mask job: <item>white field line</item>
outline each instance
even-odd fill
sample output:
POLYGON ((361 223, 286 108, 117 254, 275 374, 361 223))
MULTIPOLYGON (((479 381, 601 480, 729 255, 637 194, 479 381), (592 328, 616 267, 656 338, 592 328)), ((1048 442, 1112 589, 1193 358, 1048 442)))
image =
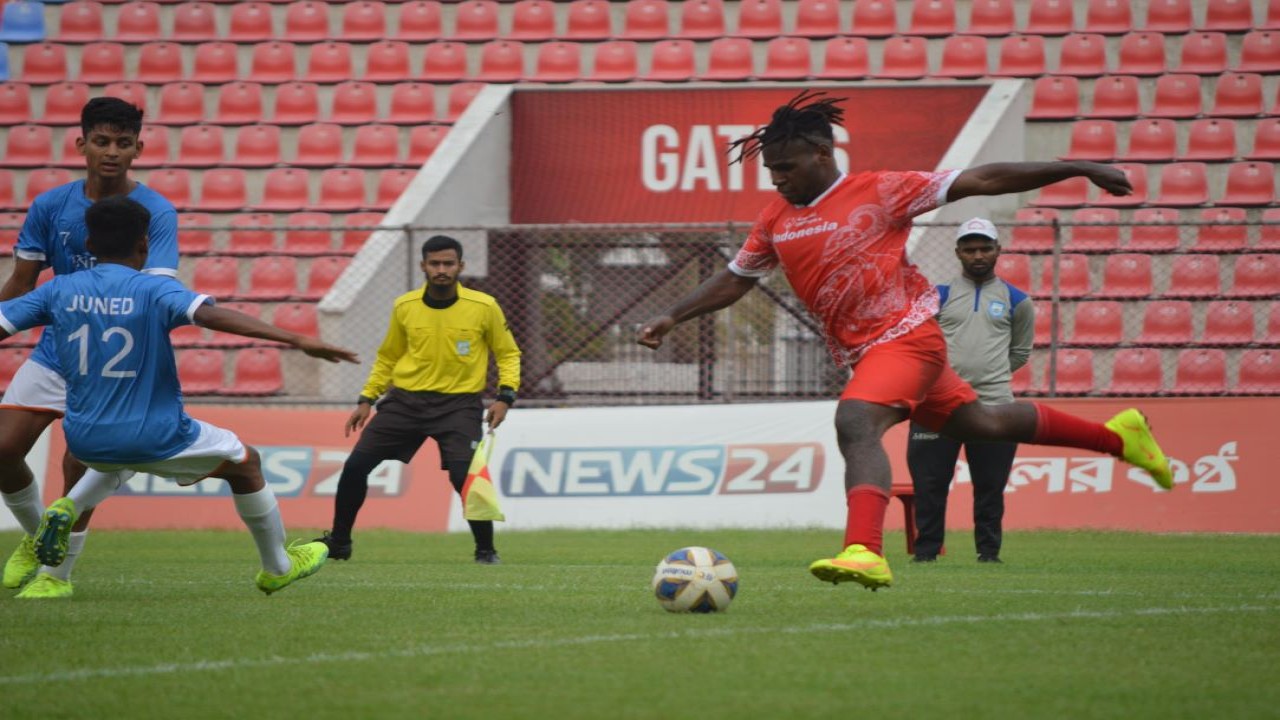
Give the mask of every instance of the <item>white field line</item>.
POLYGON ((688 629, 646 634, 618 634, 533 638, 464 645, 460 644, 421 645, 398 649, 367 651, 322 652, 296 656, 271 656, 259 658, 235 658, 118 667, 93 667, 49 672, 0 676, 0 685, 35 685, 86 680, 196 673, 322 663, 375 661, 484 653, 507 650, 540 649, 604 644, 772 634, 795 635, 958 625, 1022 622, 1032 623, 1066 620, 1104 620, 1121 618, 1280 612, 1280 606, 1234 605, 1211 607, 1155 607, 1122 611, 1099 611, 1079 610, 1062 613, 1013 613, 986 615, 963 615, 889 619, 869 619, 845 623, 830 623, 775 627, 737 627, 688 629))

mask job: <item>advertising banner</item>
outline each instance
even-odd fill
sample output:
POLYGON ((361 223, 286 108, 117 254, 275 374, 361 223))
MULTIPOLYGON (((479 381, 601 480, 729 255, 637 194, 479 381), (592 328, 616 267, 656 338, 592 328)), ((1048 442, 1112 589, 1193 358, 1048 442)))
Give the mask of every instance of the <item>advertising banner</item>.
POLYGON ((844 128, 835 128, 837 160, 845 170, 933 170, 986 93, 986 85, 822 86, 660 88, 632 90, 606 88, 572 92, 526 89, 512 96, 513 113, 511 222, 516 223, 659 223, 751 221, 776 194, 759 157, 743 165, 730 163, 728 144, 767 123, 775 110, 804 89, 828 90, 834 96, 846 98, 844 128))

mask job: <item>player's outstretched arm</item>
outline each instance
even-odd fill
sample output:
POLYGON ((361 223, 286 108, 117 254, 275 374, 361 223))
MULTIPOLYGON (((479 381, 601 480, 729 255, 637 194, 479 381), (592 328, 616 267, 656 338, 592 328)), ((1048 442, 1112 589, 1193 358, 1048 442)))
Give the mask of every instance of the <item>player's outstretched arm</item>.
POLYGON ((8 278, 0 289, 0 301, 5 301, 19 297, 33 290, 36 286, 38 278, 43 267, 42 262, 15 257, 12 270, 8 278))
POLYGON ((758 283, 758 278, 740 276, 725 268, 706 280, 688 295, 679 301, 664 314, 651 319, 642 325, 637 336, 637 343, 655 350, 661 346, 664 336, 676 325, 687 320, 728 307, 740 299, 758 283))
POLYGON ((237 311, 219 307, 215 305, 204 304, 197 309, 193 317, 196 324, 214 330, 243 336, 280 342, 304 351, 307 355, 333 362, 344 361, 354 363, 359 363, 357 355, 351 350, 329 345, 318 339, 289 332, 237 311))
POLYGON ((980 166, 963 171, 956 177, 947 194, 947 201, 954 201, 971 196, 989 196, 1023 192, 1036 189, 1073 177, 1083 176, 1110 194, 1121 196, 1132 194, 1133 189, 1124 172, 1110 165, 1086 161, 1070 161, 1066 162, 1029 162, 995 163, 980 166))

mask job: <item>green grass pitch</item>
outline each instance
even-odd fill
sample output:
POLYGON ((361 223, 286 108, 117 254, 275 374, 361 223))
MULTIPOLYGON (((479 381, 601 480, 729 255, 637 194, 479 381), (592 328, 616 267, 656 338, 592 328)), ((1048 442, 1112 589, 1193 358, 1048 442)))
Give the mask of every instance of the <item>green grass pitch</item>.
MULTIPOLYGON (((474 566, 468 536, 370 532, 358 534, 355 556, 269 598, 251 584, 257 558, 247 532, 92 532, 76 573, 76 596, 67 602, 0 599, 0 716, 7 718, 693 718, 1275 718, 1280 701, 1280 537, 1023 532, 1007 534, 1004 566, 977 565, 967 532, 953 533, 950 554, 930 566, 908 563, 900 533, 886 538, 896 585, 880 592, 819 583, 806 573, 807 563, 836 549, 838 532, 808 531, 694 531, 536 532, 499 534, 503 566, 474 566), (736 562, 742 589, 730 610, 717 616, 669 615, 648 590, 653 568, 665 553, 687 544, 715 547, 736 562)), ((6 554, 19 536, 0 533, 6 554)))

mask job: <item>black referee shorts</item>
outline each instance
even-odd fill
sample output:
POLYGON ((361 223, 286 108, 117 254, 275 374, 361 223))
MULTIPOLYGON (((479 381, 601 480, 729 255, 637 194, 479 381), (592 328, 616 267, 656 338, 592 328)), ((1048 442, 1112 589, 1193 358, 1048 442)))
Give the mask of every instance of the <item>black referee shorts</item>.
POLYGON ((442 470, 452 463, 470 461, 476 446, 482 437, 483 405, 480 394, 447 394, 431 392, 410 392, 393 387, 377 405, 377 412, 364 429, 353 451, 366 453, 385 459, 396 459, 408 464, 427 438, 434 438, 439 446, 442 470))

